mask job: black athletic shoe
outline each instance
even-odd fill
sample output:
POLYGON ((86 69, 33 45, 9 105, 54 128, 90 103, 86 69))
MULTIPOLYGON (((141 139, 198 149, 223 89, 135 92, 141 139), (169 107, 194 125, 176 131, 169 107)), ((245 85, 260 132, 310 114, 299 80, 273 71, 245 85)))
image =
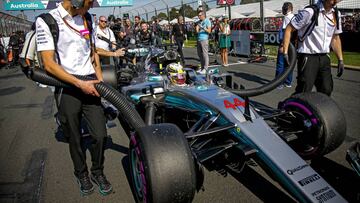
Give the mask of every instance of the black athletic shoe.
POLYGON ((106 178, 104 174, 97 175, 91 174, 91 179, 99 188, 99 192, 103 195, 107 195, 111 193, 112 191, 112 186, 108 180, 106 178))
POLYGON ((78 184, 79 184, 81 194, 86 195, 90 194, 94 191, 94 187, 90 180, 88 173, 84 173, 78 176, 76 176, 78 184))

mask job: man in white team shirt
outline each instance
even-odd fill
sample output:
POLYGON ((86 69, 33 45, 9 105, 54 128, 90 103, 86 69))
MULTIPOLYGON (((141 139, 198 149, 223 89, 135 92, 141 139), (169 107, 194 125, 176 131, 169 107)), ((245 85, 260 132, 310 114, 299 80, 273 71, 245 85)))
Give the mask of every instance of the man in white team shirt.
POLYGON ((63 0, 63 2, 55 9, 48 12, 54 17, 58 24, 59 30, 59 38, 55 50, 54 40, 47 25, 41 18, 37 18, 36 24, 37 49, 40 53, 44 67, 48 73, 65 82, 74 86, 73 88, 56 88, 55 93, 55 97, 58 107, 59 120, 65 136, 69 141, 70 154, 74 165, 74 172, 82 194, 90 194, 94 189, 92 181, 99 186, 99 191, 103 194, 108 194, 112 191, 112 187, 106 178, 103 172, 105 136, 107 135, 105 123, 106 122, 99 95, 93 85, 103 80, 102 73, 98 57, 91 43, 95 39, 90 35, 88 23, 84 16, 92 5, 94 0, 63 0), (80 126, 82 115, 87 122, 93 140, 91 144, 90 150, 92 165, 91 170, 91 180, 89 176, 88 169, 86 163, 86 153, 82 148, 81 143, 80 126), (86 81, 77 79, 74 75, 92 76, 97 79, 86 81), (95 65, 91 62, 95 59, 95 65))
POLYGON ((118 49, 117 51, 113 52, 111 51, 116 49, 116 40, 115 36, 113 32, 107 25, 107 20, 105 16, 100 16, 99 19, 99 23, 95 31, 95 42, 96 50, 99 56, 100 56, 100 60, 102 64, 110 64, 110 58, 111 56, 115 57, 124 55, 123 50, 124 49, 118 49), (111 43, 108 42, 110 41, 111 43))
POLYGON ((339 34, 342 33, 340 12, 336 12, 335 6, 341 0, 319 0, 316 5, 319 12, 315 12, 315 9, 311 8, 306 8, 300 11, 290 22, 286 29, 284 39, 284 58, 288 65, 289 62, 287 53, 292 31, 298 30, 298 70, 297 85, 294 93, 311 92, 314 84, 318 92, 321 92, 330 96, 333 89, 333 82, 331 72, 331 61, 329 56, 330 46, 338 59, 338 71, 337 76, 340 77, 344 71, 344 67, 341 42, 339 34), (312 23, 312 17, 318 14, 317 25, 312 23), (311 25, 315 25, 313 29, 308 29, 311 25))

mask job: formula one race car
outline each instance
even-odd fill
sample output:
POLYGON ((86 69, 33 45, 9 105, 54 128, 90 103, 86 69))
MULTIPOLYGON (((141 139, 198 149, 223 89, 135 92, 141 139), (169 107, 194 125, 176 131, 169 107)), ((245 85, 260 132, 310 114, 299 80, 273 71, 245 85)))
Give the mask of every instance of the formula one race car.
MULTIPOLYGON (((239 89, 237 84, 232 81, 232 76, 228 74, 221 74, 215 69, 209 70, 206 75, 198 75, 192 68, 183 68, 178 62, 169 63, 157 74, 149 69, 135 75, 129 83, 116 90, 103 83, 95 85, 100 95, 114 105, 120 113, 119 120, 130 139, 129 155, 133 189, 137 202, 191 202, 197 189, 201 188, 204 168, 215 171, 221 165, 239 174, 249 159, 254 160, 300 202, 347 202, 344 198, 317 173, 304 159, 310 160, 324 155, 336 149, 344 140, 346 133, 346 125, 344 115, 335 102, 325 95, 317 93, 305 93, 292 96, 279 103, 279 109, 269 114, 262 109, 253 107, 249 101, 249 97, 266 93, 277 87, 295 66, 295 51, 293 47, 288 54, 292 60, 290 66, 283 75, 264 86, 250 90, 239 89)), ((33 80, 50 85, 67 86, 43 73, 34 72, 30 76, 33 80)), ((154 57, 150 47, 145 58, 161 57, 165 52, 154 57)))

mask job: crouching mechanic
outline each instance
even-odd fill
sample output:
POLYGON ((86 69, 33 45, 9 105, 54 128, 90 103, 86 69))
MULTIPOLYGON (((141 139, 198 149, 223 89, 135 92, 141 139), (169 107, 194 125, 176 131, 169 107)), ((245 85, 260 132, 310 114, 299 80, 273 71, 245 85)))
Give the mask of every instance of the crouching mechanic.
POLYGON ((319 0, 317 4, 313 8, 308 7, 301 11, 294 17, 286 28, 284 39, 284 59, 288 65, 289 64, 288 51, 289 42, 291 37, 291 33, 296 30, 298 31, 298 71, 297 84, 295 93, 307 92, 311 92, 314 84, 318 92, 321 92, 330 96, 333 89, 333 81, 331 73, 331 61, 329 55, 330 45, 338 59, 338 71, 337 76, 340 77, 344 71, 344 67, 341 43, 339 35, 342 31, 341 26, 340 12, 338 12, 335 6, 341 0, 319 0))
POLYGON ((94 189, 91 179, 99 187, 99 191, 103 194, 109 194, 112 190, 112 186, 106 178, 103 172, 104 166, 104 141, 106 134, 105 120, 104 113, 102 109, 99 94, 93 85, 103 80, 98 55, 94 52, 94 48, 91 43, 94 41, 94 37, 90 35, 88 30, 89 26, 84 16, 92 5, 94 0, 64 0, 56 9, 50 11, 50 13, 57 21, 59 28, 59 36, 57 44, 54 46, 54 40, 47 25, 41 18, 37 18, 36 23, 37 50, 40 52, 44 67, 48 73, 65 82, 73 85, 75 88, 57 88, 55 92, 55 97, 58 107, 59 118, 64 134, 69 140, 69 146, 71 158, 74 166, 74 173, 80 188, 81 193, 86 194, 90 194, 94 189), (90 151, 92 164, 90 178, 86 162, 86 152, 81 148, 80 122, 83 115, 88 124, 93 141, 89 150, 90 151), (72 75, 80 75, 91 76, 97 79, 87 81, 80 80, 72 75), (94 66, 92 63, 94 57, 96 62, 94 66))

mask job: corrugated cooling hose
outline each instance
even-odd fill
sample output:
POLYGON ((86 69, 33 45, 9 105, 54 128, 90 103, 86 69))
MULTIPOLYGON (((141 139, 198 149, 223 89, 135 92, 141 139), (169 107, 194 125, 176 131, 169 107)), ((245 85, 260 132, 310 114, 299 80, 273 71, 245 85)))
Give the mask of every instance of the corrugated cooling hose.
MULTIPOLYGON (((99 83, 95 84, 95 88, 101 96, 117 108, 119 112, 125 119, 135 130, 139 130, 140 128, 146 126, 143 120, 139 114, 130 103, 125 96, 118 92, 117 90, 103 82, 99 83)), ((32 69, 27 73, 29 73, 28 77, 37 82, 48 85, 67 88, 72 86, 57 79, 49 75, 44 71, 40 69, 32 69)), ((85 76, 74 76, 82 80, 92 80, 93 78, 85 76)))
POLYGON ((267 93, 268 92, 274 89, 282 83, 291 72, 292 72, 296 65, 296 50, 294 46, 290 43, 288 52, 290 63, 289 67, 286 68, 286 72, 285 70, 281 75, 270 82, 262 86, 255 88, 249 89, 233 90, 229 90, 233 93, 237 95, 242 97, 246 96, 249 97, 256 96, 267 93))

